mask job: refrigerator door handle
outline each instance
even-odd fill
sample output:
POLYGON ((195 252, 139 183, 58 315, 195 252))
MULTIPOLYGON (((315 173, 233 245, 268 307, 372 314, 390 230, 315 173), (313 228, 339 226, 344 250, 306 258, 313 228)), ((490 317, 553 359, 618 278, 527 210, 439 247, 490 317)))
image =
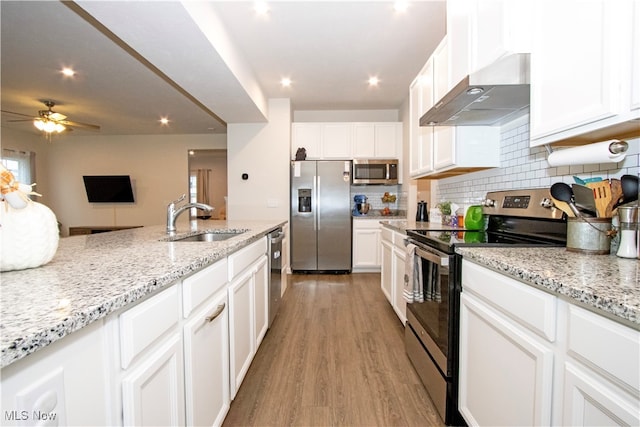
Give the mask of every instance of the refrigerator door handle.
POLYGON ((318 209, 318 195, 317 186, 318 177, 317 175, 313 177, 313 186, 312 191, 313 197, 312 195, 313 204, 312 211, 314 212, 313 215, 313 231, 317 231, 318 223, 317 225, 319 212, 318 209))
POLYGON ((316 213, 315 217, 317 220, 317 230, 319 231, 321 228, 321 224, 320 220, 321 216, 321 198, 320 194, 321 188, 321 176, 318 175, 316 178, 317 180, 316 202, 317 204, 316 209, 316 213))

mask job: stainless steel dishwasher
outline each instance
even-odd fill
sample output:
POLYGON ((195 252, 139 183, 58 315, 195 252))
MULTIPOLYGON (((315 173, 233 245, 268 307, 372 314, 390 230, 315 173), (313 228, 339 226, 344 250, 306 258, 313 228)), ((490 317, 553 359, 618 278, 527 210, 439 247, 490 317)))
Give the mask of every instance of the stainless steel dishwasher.
POLYGON ((284 233, 281 227, 274 230, 268 235, 269 245, 269 268, 270 272, 269 287, 269 305, 268 309, 269 319, 268 326, 270 327, 279 309, 281 298, 281 284, 282 256, 282 242, 284 238, 284 233))

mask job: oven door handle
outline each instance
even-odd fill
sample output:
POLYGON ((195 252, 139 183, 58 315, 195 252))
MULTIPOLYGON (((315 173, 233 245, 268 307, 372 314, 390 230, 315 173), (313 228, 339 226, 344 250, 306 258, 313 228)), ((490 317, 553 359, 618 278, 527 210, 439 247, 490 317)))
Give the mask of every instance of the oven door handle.
POLYGON ((441 257, 437 255, 423 250, 416 246, 416 252, 420 257, 425 259, 442 267, 449 267, 449 257, 445 256, 441 257))

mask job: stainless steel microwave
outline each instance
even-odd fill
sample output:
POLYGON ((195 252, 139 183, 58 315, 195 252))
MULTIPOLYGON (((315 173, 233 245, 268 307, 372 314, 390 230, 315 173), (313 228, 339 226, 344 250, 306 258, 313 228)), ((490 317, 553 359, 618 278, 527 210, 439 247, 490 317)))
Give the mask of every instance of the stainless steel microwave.
POLYGON ((394 185, 398 184, 398 159, 353 159, 352 184, 371 184, 394 185))

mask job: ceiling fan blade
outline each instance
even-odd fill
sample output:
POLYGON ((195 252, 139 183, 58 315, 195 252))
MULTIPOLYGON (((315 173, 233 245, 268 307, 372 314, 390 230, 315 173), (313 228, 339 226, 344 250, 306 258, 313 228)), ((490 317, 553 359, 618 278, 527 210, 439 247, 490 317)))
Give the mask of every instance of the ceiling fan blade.
POLYGON ((27 122, 35 120, 33 119, 35 118, 30 118, 28 119, 21 119, 11 120, 7 120, 7 122, 27 122))
POLYGON ((20 116, 29 117, 33 119, 33 116, 31 115, 14 112, 5 110, 0 110, 0 112, 8 114, 16 115, 20 116))
POLYGON ((89 124, 64 120, 59 120, 61 121, 56 121, 66 126, 76 127, 80 128, 84 128, 92 130, 100 130, 100 126, 98 125, 89 124))

